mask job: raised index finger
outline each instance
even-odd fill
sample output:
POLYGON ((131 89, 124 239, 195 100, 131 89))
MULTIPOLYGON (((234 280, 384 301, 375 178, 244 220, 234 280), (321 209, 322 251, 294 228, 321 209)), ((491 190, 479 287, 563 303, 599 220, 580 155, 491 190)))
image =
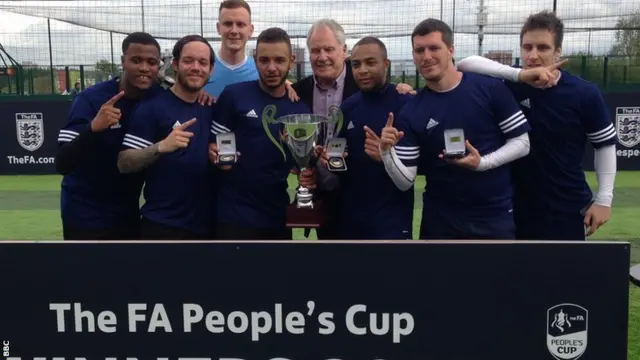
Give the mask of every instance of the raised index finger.
POLYGON ((379 137, 373 130, 366 126, 364 126, 364 130, 367 135, 374 139, 379 139, 379 137))
POLYGON ((182 130, 184 130, 196 122, 197 119, 195 118, 193 118, 188 121, 184 123, 177 127, 177 129, 182 130))
POLYGON ((393 127, 394 118, 393 113, 389 113, 388 119, 386 123, 385 127, 393 127))
POLYGON ((554 64, 549 66, 549 69, 557 69, 563 66, 570 61, 568 60, 570 59, 564 59, 560 61, 559 61, 554 64))
POLYGON ((105 105, 114 105, 123 95, 124 97, 124 91, 120 91, 120 92, 106 102, 105 105))

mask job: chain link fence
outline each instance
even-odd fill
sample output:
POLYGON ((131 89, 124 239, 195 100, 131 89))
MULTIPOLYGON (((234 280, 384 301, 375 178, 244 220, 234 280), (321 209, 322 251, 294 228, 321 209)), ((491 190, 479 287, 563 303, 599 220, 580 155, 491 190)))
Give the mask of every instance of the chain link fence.
MULTIPOLYGON (((482 55, 507 64, 519 64, 519 34, 521 25, 529 14, 543 10, 555 10, 565 23, 563 56, 571 58, 567 69, 607 89, 640 85, 640 3, 634 0, 420 0, 250 0, 255 37, 264 29, 275 26, 285 29, 290 35, 300 64, 293 70, 292 79, 298 79, 311 73, 305 41, 307 31, 314 21, 321 18, 333 18, 344 26, 349 48, 363 36, 377 36, 386 44, 390 56, 392 81, 420 86, 420 79, 411 60, 410 34, 417 23, 428 17, 440 18, 451 26, 455 33, 455 58, 460 59, 470 55, 482 55)), ((176 40, 187 34, 201 34, 210 40, 215 49, 219 48, 220 40, 216 29, 219 1, 185 0, 85 0, 81 1, 0 1, 0 94, 66 94, 78 82, 82 89, 119 73, 121 42, 128 33, 144 30, 156 37, 164 51, 169 51, 176 40)), ((248 44, 247 55, 252 54, 256 42, 253 38, 248 44)))

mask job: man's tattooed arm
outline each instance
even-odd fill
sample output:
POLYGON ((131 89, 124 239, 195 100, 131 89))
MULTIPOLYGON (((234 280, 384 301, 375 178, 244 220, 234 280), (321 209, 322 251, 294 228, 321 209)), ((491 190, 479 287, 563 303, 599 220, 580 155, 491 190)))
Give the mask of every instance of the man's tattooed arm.
POLYGON ((118 168, 121 173, 128 173, 139 172, 152 164, 162 156, 159 150, 159 142, 142 149, 128 149, 120 152, 118 159, 118 168))

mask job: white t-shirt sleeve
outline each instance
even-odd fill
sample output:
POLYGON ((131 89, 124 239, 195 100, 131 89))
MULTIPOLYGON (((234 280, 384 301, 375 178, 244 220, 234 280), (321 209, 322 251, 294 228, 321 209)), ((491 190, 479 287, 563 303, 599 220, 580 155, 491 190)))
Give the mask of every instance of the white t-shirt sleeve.
POLYGON ((461 60, 456 63, 458 70, 465 72, 470 72, 482 74, 505 80, 512 82, 519 82, 518 78, 519 74, 522 69, 511 67, 481 56, 473 55, 461 60))

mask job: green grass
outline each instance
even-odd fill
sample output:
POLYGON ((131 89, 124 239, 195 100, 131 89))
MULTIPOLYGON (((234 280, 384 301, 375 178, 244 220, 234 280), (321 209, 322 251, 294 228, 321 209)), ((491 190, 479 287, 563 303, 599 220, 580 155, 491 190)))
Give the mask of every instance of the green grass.
MULTIPOLYGON (((62 238, 59 207, 60 176, 54 175, 45 176, 0 176, 0 240, 57 240, 62 238)), ((617 177, 612 219, 594 235, 590 240, 617 240, 630 242, 632 247, 631 260, 633 264, 640 263, 640 227, 638 223, 640 212, 640 172, 619 172, 617 177)), ((629 360, 640 360, 640 288, 631 286, 630 293, 629 322, 629 360)), ((421 194, 426 180, 421 177, 417 179, 416 194, 416 208, 414 212, 414 234, 418 234, 421 206, 421 194)), ((594 173, 587 173, 588 180, 592 187, 596 185, 594 173)), ((302 230, 294 230, 294 238, 303 239, 302 230)), ((291 189, 295 188, 297 181, 291 176, 290 181, 291 189)), ((315 238, 313 231, 311 239, 315 238)))

